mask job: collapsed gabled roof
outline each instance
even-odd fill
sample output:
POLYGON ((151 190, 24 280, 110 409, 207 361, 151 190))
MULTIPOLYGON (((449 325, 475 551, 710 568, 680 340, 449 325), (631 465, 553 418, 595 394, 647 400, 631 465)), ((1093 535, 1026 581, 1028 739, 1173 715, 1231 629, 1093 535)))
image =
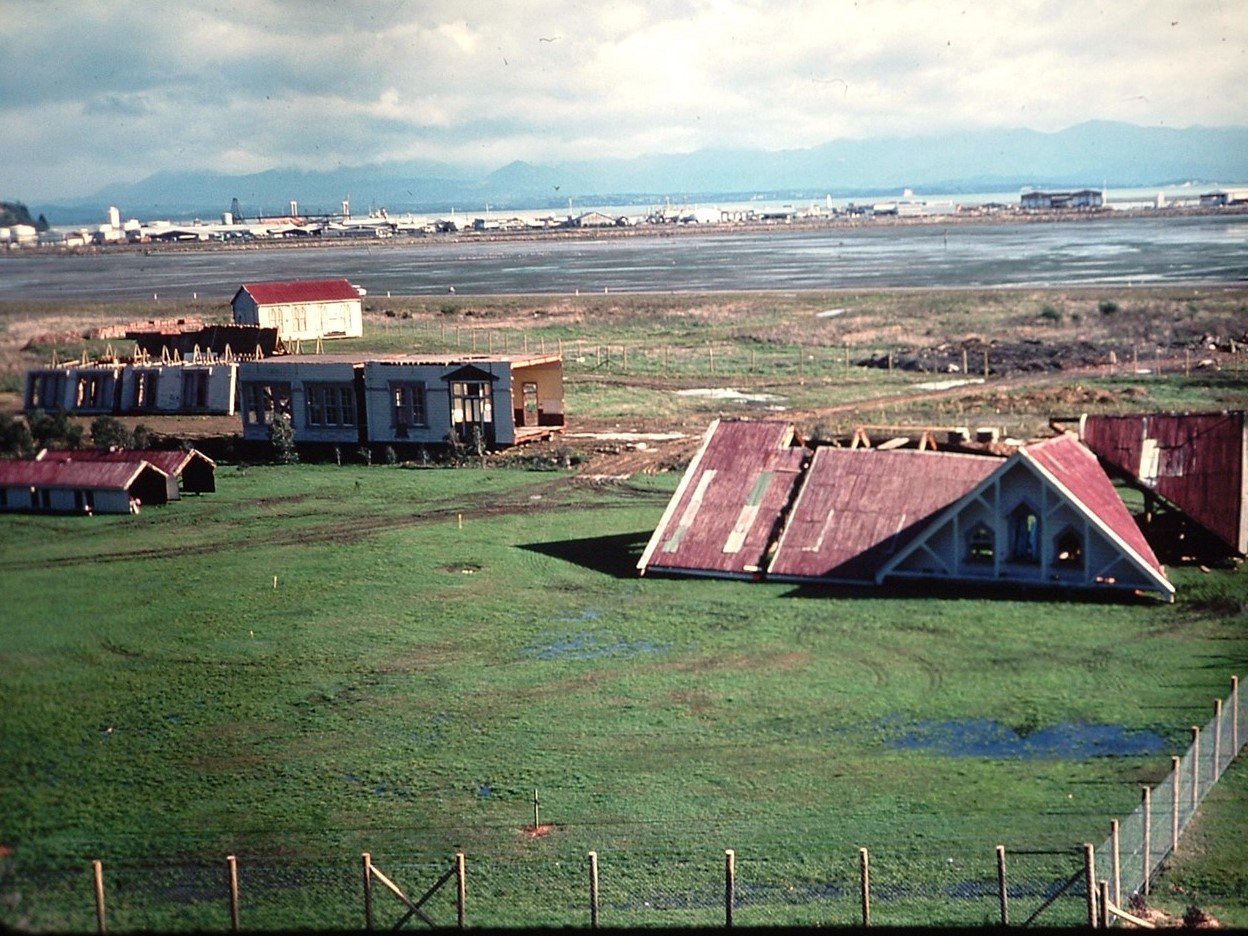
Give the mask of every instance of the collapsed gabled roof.
POLYGON ((312 302, 358 300, 362 297, 360 293, 347 279, 332 279, 328 280, 310 280, 282 282, 245 283, 235 295, 236 300, 239 293, 246 292, 260 306, 312 302))
POLYGON ((802 447, 791 424, 776 422, 717 421, 712 424, 637 565, 643 575, 648 569, 722 576, 753 576, 763 569, 765 553, 771 544, 809 450, 802 447))
POLYGON ((903 449, 887 450, 820 447, 816 451, 768 571, 769 577, 872 583, 881 564, 909 541, 932 516, 971 490, 1000 466, 1002 459, 975 455, 903 449))
POLYGON ((1248 477, 1248 422, 1243 411, 1188 414, 1184 413, 1118 416, 1114 415, 1086 415, 1079 421, 1082 441, 1106 463, 1164 498, 1240 554, 1248 552, 1248 499, 1245 488, 1248 477))
POLYGON ((767 576, 792 581, 880 584, 894 578, 1157 592, 1168 598, 1174 591, 1151 548, 1092 453, 1070 434, 1022 447, 1010 458, 933 451, 818 448, 813 455, 794 444, 794 426, 776 422, 715 422, 685 474, 638 565, 638 569, 717 576, 767 576))

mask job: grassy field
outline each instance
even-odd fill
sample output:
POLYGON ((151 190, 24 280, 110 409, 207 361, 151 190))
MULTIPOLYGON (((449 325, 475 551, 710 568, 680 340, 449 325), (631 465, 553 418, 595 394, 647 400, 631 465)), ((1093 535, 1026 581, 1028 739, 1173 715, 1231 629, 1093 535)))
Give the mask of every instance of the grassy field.
MULTIPOLYGON (((758 889, 755 922, 853 921, 857 848, 870 847, 881 887, 878 922, 979 922, 995 913, 991 886, 974 901, 949 901, 949 889, 994 881, 993 846, 1067 853, 1028 861, 1045 882, 1078 868, 1071 848, 1106 836, 1109 822, 1138 805, 1138 784, 1156 781, 1248 657, 1242 613, 1248 585, 1238 572, 1174 569, 1179 602, 1098 605, 802 592, 780 584, 637 578, 631 569, 677 479, 672 474, 596 486, 563 472, 299 466, 220 470, 218 492, 128 518, 0 517, 0 591, 6 598, 0 646, 0 797, 7 875, 85 868, 96 857, 121 870, 238 857, 244 865, 342 869, 343 917, 315 918, 323 925, 358 926, 358 853, 419 876, 463 849, 473 862, 475 924, 583 924, 573 901, 587 850, 600 852, 617 923, 713 923, 724 848, 739 851, 742 877, 758 889), (1148 753, 967 756, 956 741, 987 719, 1022 737, 1053 726, 1118 725, 1148 753), (534 790, 549 834, 532 835, 534 790)), ((124 887, 120 921, 210 926, 179 898, 141 900, 127 918, 124 887)), ((30 890, 7 887, 1 911, 9 924, 45 921, 30 890)), ((70 901, 90 925, 89 885, 70 901)), ((281 901, 268 890, 274 920, 296 910, 281 901)))
MULTIPOLYGON (((1007 845, 1019 920, 1078 868, 1078 844, 1098 841, 1139 803, 1139 784, 1156 783, 1248 659, 1248 581, 1238 569, 1171 568, 1177 603, 1100 604, 807 591, 780 584, 638 578, 633 567, 679 477, 673 470, 605 484, 622 449, 575 433, 616 428, 684 433, 670 450, 652 442, 647 470, 676 467, 715 416, 790 417, 808 437, 835 437, 862 423, 993 426, 1020 437, 1045 431, 1050 416, 1246 407, 1248 289, 1123 289, 548 297, 368 298, 365 340, 335 344, 334 351, 563 351, 571 434, 556 444, 593 460, 591 471, 524 471, 504 464, 552 463, 525 450, 464 470, 362 465, 220 466, 217 492, 131 517, 0 517, 0 924, 26 929, 93 931, 89 861, 109 868, 110 929, 225 929, 220 861, 239 856, 247 927, 360 927, 360 852, 419 894, 461 849, 470 857, 471 925, 585 925, 585 852, 601 857, 605 926, 721 923, 724 849, 736 849, 742 924, 853 923, 857 918, 858 848, 870 847, 878 924, 976 923, 996 920, 994 846, 1007 845), (1114 756, 1089 756, 1079 742, 1088 725, 1120 729, 1114 756), (941 391, 927 385, 950 377, 984 381, 941 391), (1057 733, 1066 745, 1041 750, 1027 740, 1057 733), (700 393, 735 388, 734 400, 700 393)), ((81 338, 89 327, 146 318, 229 315, 214 304, 104 306, 0 303, 0 410, 15 411, 26 367, 107 347, 81 338)), ((1243 835, 1243 765, 1237 764, 1194 829, 1168 898, 1206 901, 1223 922, 1248 925, 1234 864, 1243 835)), ((186 417, 152 427, 185 438, 240 431, 236 421, 186 417)), ((1067 896, 1038 922, 1079 923, 1083 904, 1067 896)), ((431 903, 442 923, 455 913, 443 891, 431 903)))

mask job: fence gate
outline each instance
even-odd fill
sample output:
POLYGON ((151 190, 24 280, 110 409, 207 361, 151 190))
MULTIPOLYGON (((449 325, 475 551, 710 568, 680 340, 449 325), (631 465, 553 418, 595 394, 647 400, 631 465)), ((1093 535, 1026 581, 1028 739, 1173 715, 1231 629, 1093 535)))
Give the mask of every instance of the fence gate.
MULTIPOLYGON (((1049 881, 1042 891, 1042 901, 1019 925, 1025 927, 1032 926, 1064 896, 1083 893, 1080 885, 1086 883, 1087 873, 1085 862, 1079 859, 1078 853, 1073 850, 1010 850, 1009 855, 1015 858, 1026 856, 1025 865, 1032 859, 1069 859, 1069 864, 1065 861, 1056 862, 1057 868, 1048 860, 1042 862, 1047 866, 1045 874, 1049 881), (1065 875, 1067 866, 1071 874, 1053 880, 1052 876, 1054 869, 1061 875, 1065 875)), ((1025 881, 1032 876, 1025 872, 1021 875, 1013 869, 1011 875, 1012 882, 1009 893, 1010 905, 1015 906, 1014 900, 1033 890, 1025 881)), ((1064 920, 1051 925, 1067 925, 1064 920)), ((1041 926, 1049 925, 1041 922, 1041 926)))
POLYGON ((415 916, 433 929, 437 926, 433 919, 422 909, 428 900, 452 879, 456 880, 457 886, 456 902, 457 908, 457 926, 462 929, 465 924, 465 857, 463 853, 457 853, 455 862, 422 896, 415 900, 408 897, 398 885, 372 864, 371 854, 366 852, 362 855, 366 926, 366 930, 374 930, 373 886, 374 880, 378 881, 396 897, 408 910, 391 928, 397 930, 403 927, 415 916))

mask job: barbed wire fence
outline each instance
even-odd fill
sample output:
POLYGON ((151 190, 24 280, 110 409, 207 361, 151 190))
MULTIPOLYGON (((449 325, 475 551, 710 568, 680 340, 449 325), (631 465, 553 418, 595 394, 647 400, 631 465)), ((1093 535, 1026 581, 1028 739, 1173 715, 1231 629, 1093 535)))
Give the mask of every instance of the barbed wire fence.
POLYGON ((115 866, 97 860, 88 868, 39 869, 0 863, 0 924, 14 931, 58 933, 332 931, 440 927, 566 927, 883 926, 1110 926, 1136 895, 1146 897, 1202 801, 1241 750, 1246 714, 1235 676, 1228 700, 1216 700, 1210 724, 1192 729, 1192 744, 1163 781, 1142 790, 1142 805, 1124 820, 1114 820, 1107 841, 1060 848, 1010 848, 1004 845, 938 850, 919 845, 832 849, 826 854, 761 853, 750 849, 635 851, 624 846, 590 853, 507 857, 458 853, 437 861, 365 854, 316 863, 300 858, 203 861, 115 866))

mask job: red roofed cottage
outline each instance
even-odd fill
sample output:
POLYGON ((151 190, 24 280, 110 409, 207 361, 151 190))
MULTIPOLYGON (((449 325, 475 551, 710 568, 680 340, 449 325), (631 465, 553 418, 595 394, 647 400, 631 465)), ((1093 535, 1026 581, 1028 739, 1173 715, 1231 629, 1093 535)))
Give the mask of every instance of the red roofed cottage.
POLYGON ((320 338, 348 338, 362 336, 362 291, 344 279, 243 284, 231 302, 235 323, 278 329, 278 336, 284 341, 313 340, 320 338))

